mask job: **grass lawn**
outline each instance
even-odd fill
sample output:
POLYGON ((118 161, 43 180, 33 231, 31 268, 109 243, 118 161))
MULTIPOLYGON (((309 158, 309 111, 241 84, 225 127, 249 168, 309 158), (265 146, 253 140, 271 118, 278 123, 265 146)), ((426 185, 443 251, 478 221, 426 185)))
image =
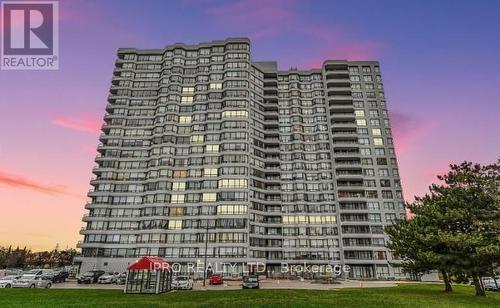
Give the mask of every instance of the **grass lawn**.
POLYGON ((181 291, 158 295, 125 295, 119 290, 51 289, 0 289, 0 307, 86 307, 165 307, 294 307, 382 307, 386 308, 401 307, 500 307, 500 293, 489 292, 485 298, 479 298, 475 296, 473 286, 454 286, 454 292, 450 294, 443 293, 441 285, 427 284, 403 284, 393 288, 338 289, 334 290, 280 290, 274 289, 246 290, 208 291, 181 291))

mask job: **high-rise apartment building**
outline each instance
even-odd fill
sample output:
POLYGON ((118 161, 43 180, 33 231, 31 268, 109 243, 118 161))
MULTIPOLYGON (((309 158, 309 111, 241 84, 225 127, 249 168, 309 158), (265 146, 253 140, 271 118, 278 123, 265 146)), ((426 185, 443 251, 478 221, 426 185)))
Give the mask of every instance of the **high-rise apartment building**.
POLYGON ((82 248, 81 271, 94 268, 122 272, 132 261, 143 255, 161 256, 171 263, 203 262, 206 257, 209 264, 231 263, 234 267, 223 267, 223 271, 241 272, 251 262, 265 263, 268 274, 278 273, 283 264, 350 265, 350 277, 396 277, 401 274, 397 267, 389 266, 393 258, 385 246, 387 239, 382 227, 405 215, 401 187, 379 64, 374 61, 327 60, 319 69, 279 71, 275 62, 256 62, 251 59, 249 39, 236 38, 195 45, 176 44, 155 50, 119 49, 98 150, 89 203, 84 207, 90 211, 83 219, 87 226, 80 230, 85 239, 78 246, 82 248))

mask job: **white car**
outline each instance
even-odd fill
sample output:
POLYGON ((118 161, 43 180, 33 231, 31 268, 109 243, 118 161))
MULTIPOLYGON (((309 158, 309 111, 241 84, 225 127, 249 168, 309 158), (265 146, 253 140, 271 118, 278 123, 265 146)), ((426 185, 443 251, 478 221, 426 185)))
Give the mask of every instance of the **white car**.
POLYGON ((50 288, 52 285, 51 281, 47 279, 41 275, 27 274, 23 274, 20 278, 13 281, 12 287, 15 288, 50 288))
POLYGON ((188 276, 177 276, 173 278, 172 283, 172 289, 185 290, 192 290, 193 288, 193 280, 188 276))
POLYGON ((494 278, 483 278, 483 283, 485 290, 494 291, 500 291, 500 277, 496 277, 494 278), (496 280, 496 284, 495 282, 496 280))
POLYGON ((20 278, 22 276, 18 275, 8 275, 10 276, 5 276, 1 278, 0 279, 0 288, 11 288, 13 283, 15 280, 20 278))
POLYGON ((108 273, 103 275, 98 278, 98 283, 101 284, 111 284, 116 283, 119 276, 119 273, 108 273))

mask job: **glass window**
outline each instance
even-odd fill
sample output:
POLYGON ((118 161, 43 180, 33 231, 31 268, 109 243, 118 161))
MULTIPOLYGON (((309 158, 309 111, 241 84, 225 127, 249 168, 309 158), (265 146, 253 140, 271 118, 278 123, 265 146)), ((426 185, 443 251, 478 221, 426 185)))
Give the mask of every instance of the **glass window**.
POLYGON ((212 152, 211 153, 219 152, 219 145, 207 145, 206 148, 206 152, 208 153, 212 152))
POLYGON ((172 190, 175 191, 181 191, 185 190, 186 184, 185 182, 174 182, 172 185, 172 190))
POLYGON ((213 90, 218 90, 222 89, 222 83, 210 83, 210 89, 213 90))
POLYGON ((204 135, 192 135, 191 138, 191 143, 200 143, 204 142, 204 135))
POLYGON ((219 180, 219 188, 246 188, 247 186, 247 180, 245 179, 221 179, 223 180, 219 180))
POLYGON ((218 169, 216 168, 205 168, 204 171, 204 176, 208 177, 217 176, 218 174, 218 169))
POLYGON ((374 145, 378 145, 377 146, 385 144, 383 142, 383 139, 381 138, 373 138, 374 145))
POLYGON ((247 111, 235 110, 227 110, 229 111, 224 111, 222 114, 222 118, 232 117, 237 118, 246 118, 248 117, 248 113, 247 111))
POLYGON ((202 201, 205 202, 215 202, 217 198, 217 194, 215 193, 203 193, 202 197, 202 201))
POLYGON ((193 96, 183 96, 181 99, 181 103, 184 104, 189 104, 193 102, 193 96))
POLYGON ((364 110, 355 110, 355 115, 359 117, 364 117, 365 115, 365 114, 364 110))
POLYGON ((179 119, 179 123, 191 123, 191 116, 180 116, 179 119))
POLYGON ((184 203, 185 197, 185 195, 183 194, 173 194, 171 197, 171 203, 184 203))
POLYGON ((357 119, 356 122, 357 125, 360 126, 366 126, 366 120, 364 119, 357 119))
POLYGON ((168 227, 170 229, 182 229, 182 220, 169 220, 168 227))
POLYGON ((182 93, 185 94, 190 94, 194 93, 195 88, 193 87, 183 87, 182 89, 182 93))

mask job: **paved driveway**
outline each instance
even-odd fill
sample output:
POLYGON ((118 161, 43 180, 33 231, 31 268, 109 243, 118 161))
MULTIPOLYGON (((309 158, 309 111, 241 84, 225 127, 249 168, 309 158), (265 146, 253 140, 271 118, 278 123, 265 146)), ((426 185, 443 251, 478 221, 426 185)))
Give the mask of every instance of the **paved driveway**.
MULTIPOLYGON (((318 289, 323 290, 345 288, 359 288, 382 287, 391 287, 396 286, 396 282, 392 281, 357 281, 355 280, 341 281, 337 284, 325 284, 313 283, 310 281, 265 279, 260 281, 260 287, 263 289, 318 289)), ((53 284, 53 288, 66 289, 123 289, 124 285, 106 284, 78 284, 72 281, 64 283, 53 284)), ((227 281, 222 285, 216 285, 214 286, 208 285, 208 280, 205 288, 204 288, 201 281, 196 281, 194 285, 194 290, 206 289, 207 290, 224 290, 241 289, 241 281, 227 281)))

